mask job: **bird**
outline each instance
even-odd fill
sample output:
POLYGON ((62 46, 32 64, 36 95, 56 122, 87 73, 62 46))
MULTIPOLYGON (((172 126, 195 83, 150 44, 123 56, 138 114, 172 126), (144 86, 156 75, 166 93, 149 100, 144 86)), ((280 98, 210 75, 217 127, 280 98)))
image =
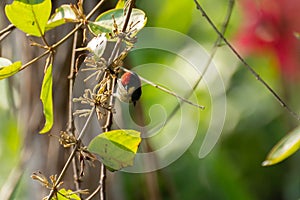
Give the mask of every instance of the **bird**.
POLYGON ((140 99, 142 92, 141 85, 141 81, 138 75, 134 72, 125 72, 117 82, 117 90, 116 95, 120 101, 127 103, 133 103, 134 107, 135 106, 137 101, 140 99))

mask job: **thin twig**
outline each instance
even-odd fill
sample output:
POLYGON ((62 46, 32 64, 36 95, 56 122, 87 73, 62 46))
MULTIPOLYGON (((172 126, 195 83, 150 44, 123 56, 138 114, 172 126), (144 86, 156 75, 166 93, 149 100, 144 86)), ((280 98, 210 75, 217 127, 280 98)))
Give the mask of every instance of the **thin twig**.
POLYGON ((100 200, 104 200, 106 199, 105 194, 106 194, 105 192, 105 188, 106 172, 106 168, 103 163, 102 165, 101 163, 101 169, 100 171, 101 175, 99 185, 101 186, 100 189, 100 200))
POLYGON ((8 26, 0 31, 0 42, 5 38, 16 28, 13 24, 9 24, 8 26))
POLYGON ((30 61, 23 65, 22 66, 19 70, 20 71, 24 70, 26 68, 43 57, 47 55, 50 51, 51 50, 46 50, 45 52, 37 57, 36 57, 30 61))
MULTIPOLYGON (((66 171, 74 157, 77 150, 79 146, 79 142, 78 142, 77 142, 72 151, 60 174, 57 180, 57 184, 58 184, 60 183, 66 171)), ((77 26, 68 34, 62 39, 54 45, 52 47, 53 49, 60 45, 65 41, 79 29, 83 24, 84 23, 81 23, 77 26)), ((83 137, 85 130, 90 122, 93 114, 95 110, 95 107, 93 107, 87 120, 77 139, 77 141, 78 141, 83 137)), ((105 0, 102 0, 96 5, 94 9, 90 12, 86 18, 87 19, 89 19, 102 4, 105 0)), ((55 184, 54 189, 51 190, 50 193, 47 198, 49 200, 53 197, 57 185, 56 186, 55 184)), ((46 53, 47 51, 43 53, 45 54, 46 53)))
MULTIPOLYGON (((55 48, 60 45, 72 35, 80 28, 84 25, 84 22, 82 22, 77 25, 79 26, 77 26, 68 34, 62 39, 58 42, 56 44, 52 45, 52 48, 55 48)), ((106 0, 101 0, 90 13, 86 16, 86 20, 88 20, 97 10, 105 1, 106 0)))
MULTIPOLYGON (((169 90, 150 81, 144 78, 139 75, 138 75, 141 80, 156 88, 157 88, 162 91, 175 97, 179 99, 184 102, 201 109, 203 109, 201 110, 205 109, 205 107, 201 105, 197 104, 194 103, 176 94, 176 93, 169 90)), ((131 71, 123 67, 119 67, 124 71, 127 72, 131 72, 131 71)))
MULTIPOLYGON (((77 192, 78 191, 80 190, 80 180, 78 174, 79 173, 78 166, 76 162, 75 156, 74 158, 73 156, 72 163, 73 170, 74 176, 73 174, 74 180, 74 184, 77 192)), ((79 195, 78 193, 79 197, 81 197, 80 193, 79 195)))
POLYGON ((8 26, 0 31, 0 35, 1 37, 4 33, 9 32, 10 32, 16 28, 13 24, 9 24, 8 26))
POLYGON ((78 32, 75 32, 73 40, 72 52, 71 59, 70 70, 68 78, 69 80, 69 96, 68 103, 69 101, 68 112, 68 126, 67 131, 73 133, 73 117, 72 108, 73 102, 72 104, 73 94, 73 90, 75 75, 74 77, 74 72, 76 61, 76 51, 78 36, 78 32))
POLYGON ((93 115, 95 110, 95 106, 92 107, 94 108, 92 108, 88 117, 85 124, 80 133, 77 139, 77 141, 81 140, 85 133, 85 131, 88 125, 91 120, 92 116, 93 115))
POLYGON ((97 195, 98 192, 100 192, 100 200, 106 199, 104 198, 106 197, 102 195, 105 195, 105 189, 104 185, 105 187, 106 172, 105 172, 106 170, 104 165, 102 164, 101 163, 100 170, 100 181, 98 187, 94 190, 92 194, 86 198, 86 200, 90 200, 97 195))
MULTIPOLYGON (((88 196, 85 200, 90 200, 97 195, 97 194, 100 190, 102 186, 100 183, 97 188, 94 190, 92 194, 88 196)), ((102 165, 101 166, 102 168, 102 165)))
MULTIPOLYGON (((79 26, 77 26, 63 38, 53 45, 51 46, 51 50, 49 49, 44 52, 44 53, 28 62, 29 63, 24 64, 19 70, 20 71, 24 69, 35 62, 43 57, 48 54, 48 53, 56 48, 65 42, 70 37, 80 28, 85 24, 82 22, 77 25, 79 26)), ((99 2, 92 11, 88 14, 86 18, 87 20, 94 14, 96 10, 95 8, 99 8, 104 2, 106 0, 103 0, 99 2)))
POLYGON ((281 106, 289 112, 289 114, 299 121, 300 121, 300 115, 299 115, 291 109, 277 93, 272 89, 270 85, 263 80, 260 76, 245 60, 230 43, 225 37, 218 29, 215 25, 202 7, 198 2, 197 0, 194 0, 197 10, 199 10, 204 18, 205 18, 219 36, 226 44, 237 57, 243 64, 249 72, 253 74, 253 75, 259 82, 263 84, 263 85, 273 96, 280 104, 281 106))
MULTIPOLYGON (((125 17, 125 21, 124 21, 122 29, 122 33, 125 33, 130 19, 131 13, 135 2, 134 0, 130 0, 132 1, 130 2, 128 10, 125 17)), ((116 43, 116 45, 115 45, 111 55, 108 61, 108 67, 116 57, 117 53, 119 52, 122 41, 123 38, 119 37, 116 43)))
POLYGON ((52 198, 53 196, 56 191, 57 187, 56 189, 57 186, 61 181, 69 166, 72 161, 74 156, 75 156, 78 146, 79 148, 79 143, 77 143, 73 148, 73 149, 61 172, 58 178, 57 177, 57 181, 53 188, 50 192, 51 193, 47 196, 47 200, 53 199, 52 198))
POLYGON ((82 25, 82 23, 79 24, 79 25, 75 27, 72 31, 59 41, 53 45, 52 45, 50 49, 46 50, 44 53, 39 56, 35 58, 23 65, 22 66, 19 70, 20 71, 24 70, 26 68, 43 57, 65 42, 68 38, 74 34, 82 25))
MULTIPOLYGON (((113 113, 111 109, 108 112, 108 114, 106 119, 106 123, 103 127, 103 132, 106 132, 110 130, 112 123, 112 121, 113 113)), ((112 84, 110 90, 113 91, 114 91, 114 90, 117 80, 116 76, 115 75, 112 79, 112 84)), ((114 98, 112 94, 110 99, 109 106, 111 108, 115 107, 114 106, 114 98)))
MULTIPOLYGON (((219 47, 222 40, 222 39, 219 35, 213 46, 211 52, 210 56, 206 64, 202 73, 199 78, 194 84, 192 90, 188 91, 186 95, 184 95, 184 98, 189 99, 200 83, 205 75, 219 47)), ((224 35, 228 26, 232 13, 234 5, 234 0, 229 0, 229 3, 225 18, 223 24, 221 28, 221 32, 223 36, 224 35)), ((169 122, 176 113, 181 106, 183 102, 181 100, 180 102, 172 111, 166 120, 165 123, 166 124, 169 122)))
POLYGON ((86 17, 86 20, 89 20, 91 17, 100 7, 105 1, 106 0, 101 0, 90 12, 86 17))
MULTIPOLYGON (((216 53, 218 48, 219 48, 222 41, 222 39, 219 35, 217 39, 218 40, 216 40, 212 49, 211 52, 210 56, 199 79, 194 85, 193 89, 194 91, 202 80, 208 69, 216 53)), ((226 16, 222 26, 221 29, 221 34, 224 35, 225 35, 226 30, 228 26, 232 13, 235 1, 236 0, 229 0, 229 3, 226 16)), ((188 97, 192 96, 190 95, 192 94, 187 94, 188 97)))
MULTIPOLYGON (((99 195, 100 200, 105 200, 106 198, 105 188, 106 170, 105 166, 101 162, 101 169, 100 173, 99 186, 98 185, 99 191, 97 191, 97 193, 99 192, 100 197, 99 195)), ((111 55, 108 61, 108 66, 110 65, 117 56, 118 53, 120 49, 123 38, 119 36, 111 55)), ((128 25, 132 10, 135 3, 135 0, 131 0, 130 3, 129 7, 126 14, 124 23, 122 29, 122 33, 126 32, 127 25, 128 25)), ((105 132, 109 131, 112 124, 113 113, 112 110, 109 110, 107 116, 105 125, 103 127, 103 132, 105 132)), ((110 91, 114 91, 117 81, 118 72, 117 71, 114 77, 113 75, 110 91)), ((112 94, 110 97, 109 103, 109 107, 112 108, 114 107, 114 97, 112 94)))
MULTIPOLYGON (((69 87, 68 112, 68 123, 67 132, 75 136, 74 129, 74 123, 72 109, 73 111, 73 100, 72 102, 73 94, 74 81, 75 79, 74 72, 76 60, 76 51, 78 36, 78 31, 76 31, 74 35, 73 42, 71 60, 70 69, 70 73, 68 77, 69 79, 69 87)), ((75 157, 74 156, 72 162, 74 177, 74 182, 76 190, 79 191, 80 189, 80 184, 79 180, 78 171, 79 171, 77 166, 75 157)))
POLYGON ((11 32, 8 32, 4 33, 4 34, 0 36, 0 42, 6 38, 11 32))
POLYGON ((125 33, 129 22, 132 10, 135 4, 135 0, 130 0, 129 4, 129 8, 128 6, 127 11, 124 23, 122 29, 122 33, 125 33))
POLYGON ((110 66, 114 59, 115 59, 118 52, 120 48, 122 43, 122 39, 119 38, 116 43, 116 45, 115 45, 111 55, 108 61, 108 66, 110 66))
POLYGON ((53 196, 57 188, 56 188, 59 183, 60 183, 70 164, 73 159, 78 148, 80 143, 79 142, 84 135, 86 129, 91 120, 95 110, 95 107, 93 107, 89 115, 89 116, 86 121, 83 128, 82 129, 77 139, 77 143, 76 143, 63 168, 61 172, 60 173, 59 177, 57 179, 56 183, 53 188, 50 192, 50 193, 47 198, 47 200, 50 200, 53 196))
POLYGON ((59 41, 53 45, 52 46, 53 50, 54 49, 59 46, 72 36, 77 30, 83 26, 83 23, 79 23, 78 26, 77 26, 63 38, 59 41))

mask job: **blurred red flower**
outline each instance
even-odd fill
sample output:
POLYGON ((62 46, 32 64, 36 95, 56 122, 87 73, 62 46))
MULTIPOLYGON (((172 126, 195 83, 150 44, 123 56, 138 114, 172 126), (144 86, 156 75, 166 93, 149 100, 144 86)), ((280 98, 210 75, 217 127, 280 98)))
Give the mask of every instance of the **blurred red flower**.
POLYGON ((300 0, 241 0, 241 6, 244 17, 236 38, 237 49, 244 55, 266 52, 272 52, 276 57, 278 62, 279 68, 286 79, 293 80, 300 77, 300 40, 296 38, 295 34, 300 32, 300 0))

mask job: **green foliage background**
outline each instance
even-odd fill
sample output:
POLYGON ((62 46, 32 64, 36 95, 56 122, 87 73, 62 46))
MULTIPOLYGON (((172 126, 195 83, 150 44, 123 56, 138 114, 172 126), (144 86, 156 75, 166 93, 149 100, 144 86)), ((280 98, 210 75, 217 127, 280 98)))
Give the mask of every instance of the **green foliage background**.
MULTIPOLYGON (((299 171, 300 159, 299 152, 280 164, 270 167, 262 167, 261 164, 270 150, 285 134, 296 126, 297 122, 288 115, 264 87, 247 71, 239 63, 227 47, 220 47, 214 61, 223 77, 227 92, 227 113, 225 125, 220 139, 211 153, 203 159, 198 159, 198 152, 210 119, 209 110, 201 112, 201 119, 199 123, 199 131, 192 145, 184 155, 169 166, 156 172, 148 174, 131 174, 123 172, 115 172, 116 181, 108 185, 113 190, 111 199, 148 199, 158 192, 161 199, 228 199, 232 200, 273 199, 293 200, 300 198, 300 178, 299 171), (149 182, 149 176, 157 177, 158 183, 149 182)), ((150 1, 142 0, 137 2, 137 7, 145 11, 148 17, 148 26, 163 27, 178 31, 188 35, 210 50, 218 36, 195 8, 193 1, 171 0, 154 0, 150 1)), ((5 105, 6 94, 2 91, 1 95, 0 114, 0 160, 2 164, 0 171, 0 188, 3 184, 12 167, 18 162, 21 143, 21 137, 18 133, 15 117, 11 117, 9 106, 5 105)), ((283 81, 273 62, 267 54, 260 57, 249 57, 247 60, 271 86, 290 102, 293 108, 299 108, 299 96, 296 89, 298 85, 289 88, 283 81)), ((150 50, 141 52, 134 52, 130 54, 130 61, 133 67, 145 63, 159 63, 171 65, 175 62, 173 56, 162 52, 158 53, 150 50)), ((210 0, 201 2, 208 14, 219 27, 224 19, 228 3, 227 1, 210 0)), ((141 102, 146 113, 151 105, 166 101, 171 105, 175 105, 177 101, 171 102, 173 98, 150 87, 145 87, 141 102)), ((242 21, 238 5, 236 5, 226 36, 231 39, 242 21)), ((209 108, 210 102, 208 92, 204 89, 196 92, 202 104, 209 108)), ((158 71, 142 75, 153 81, 153 73, 158 80, 161 73, 158 71)), ((172 82, 172 78, 164 73, 163 78, 172 82)), ((20 192, 16 199, 24 199, 24 193, 20 192)), ((6 79, 0 82, 5 92, 6 79)), ((159 145, 154 140, 153 145, 159 145)), ((172 110, 171 106, 165 110, 172 110)))
MULTIPOLYGON (((161 199, 269 199, 297 199, 300 195, 300 176, 297 169, 300 163, 298 153, 282 163, 271 167, 262 167, 261 164, 269 151, 283 136, 297 125, 296 121, 283 109, 263 86, 240 64, 227 47, 220 47, 214 61, 223 77, 227 92, 227 113, 225 125, 220 139, 211 153, 205 159, 198 159, 198 153, 210 116, 207 110, 201 112, 201 119, 198 134, 193 144, 181 158, 166 168, 158 171, 159 189, 162 195, 161 199)), ((140 1, 136 5, 145 11, 148 17, 148 26, 161 27, 172 29, 188 35, 197 41, 209 51, 212 47, 217 36, 210 26, 196 9, 193 1, 185 1, 175 0, 171 1, 140 1)), ((269 54, 258 57, 250 57, 246 59, 272 87, 291 104, 294 109, 300 108, 295 101, 299 98, 295 89, 297 85, 292 88, 285 84, 275 66, 275 61, 269 54)), ((128 199, 147 198, 149 194, 141 189, 136 190, 145 179, 143 175, 120 173, 125 185, 124 193, 128 199)), ((172 56, 150 51, 143 52, 133 52, 132 58, 134 65, 150 62, 173 65, 172 56)), ((200 1, 219 29, 225 17, 228 1, 214 1, 200 1)), ((238 27, 242 22, 241 12, 237 2, 225 36, 232 40, 238 27)), ((169 102, 172 98, 154 89, 141 99, 145 107, 158 102, 164 102, 165 97, 169 102)), ((205 91, 197 92, 200 102, 209 107, 209 97, 205 91)), ((172 78, 163 73, 164 79, 169 79, 172 83, 172 78)), ((154 77, 149 71, 148 78, 154 77)), ((151 72, 159 76, 159 72, 151 72)))

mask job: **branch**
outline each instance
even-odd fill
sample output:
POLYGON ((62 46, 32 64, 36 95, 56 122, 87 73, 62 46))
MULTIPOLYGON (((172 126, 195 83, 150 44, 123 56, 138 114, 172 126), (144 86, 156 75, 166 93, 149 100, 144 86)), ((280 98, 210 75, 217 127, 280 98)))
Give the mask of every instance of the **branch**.
POLYGON ((102 164, 101 163, 101 168, 100 173, 101 175, 98 187, 97 187, 91 195, 86 198, 86 200, 90 200, 97 195, 98 192, 100 192, 101 196, 100 195, 100 200, 106 199, 104 198, 106 197, 102 195, 105 195, 105 187, 103 187, 105 184, 106 175, 105 170, 106 170, 104 165, 102 164))
POLYGON ((267 89, 280 104, 282 107, 288 111, 290 115, 299 121, 300 121, 300 115, 299 115, 291 109, 277 93, 272 89, 270 85, 263 80, 260 76, 242 57, 237 51, 229 42, 224 36, 218 29, 206 13, 204 9, 202 7, 198 2, 197 0, 194 0, 197 10, 199 10, 204 18, 205 18, 214 30, 219 36, 226 44, 237 57, 243 64, 244 67, 251 73, 252 73, 255 78, 267 89))
MULTIPOLYGON (((70 69, 70 73, 68 77, 69 79, 69 90, 68 109, 68 123, 67 132, 72 135, 75 136, 74 130, 74 123, 72 110, 73 106, 72 97, 73 99, 73 90, 75 78, 74 73, 74 71, 76 63, 76 51, 78 36, 78 31, 76 31, 74 35, 73 42, 71 60, 70 69)), ((74 177, 75 180, 74 181, 76 190, 79 191, 80 189, 80 185, 78 173, 78 168, 77 166, 75 157, 73 157, 72 162, 74 177)))
POLYGON ((0 31, 0 42, 7 36, 16 28, 13 24, 9 24, 7 27, 0 31))
MULTIPOLYGON (((222 40, 222 39, 219 35, 213 46, 211 52, 210 56, 204 68, 203 72, 199 78, 195 83, 193 86, 192 90, 188 91, 189 92, 185 95, 184 96, 185 99, 189 99, 192 94, 196 89, 202 80, 208 69, 213 59, 222 40)), ((229 3, 226 16, 223 23, 221 30, 222 35, 224 35, 228 26, 232 13, 234 5, 234 0, 229 0, 229 3)), ((169 122, 176 113, 182 104, 183 103, 182 99, 178 105, 174 108, 168 117, 165 123, 166 124, 169 122)))
POLYGON ((93 115, 95 110, 95 106, 94 105, 89 115, 87 120, 86 121, 86 122, 79 135, 77 139, 78 142, 83 136, 84 136, 85 132, 86 129, 91 120, 92 115, 93 115))
POLYGON ((50 192, 50 193, 47 198, 47 200, 50 200, 53 196, 57 188, 57 185, 61 182, 64 175, 65 175, 66 171, 68 168, 70 164, 73 159, 78 148, 80 143, 79 142, 80 140, 84 135, 86 129, 91 120, 93 113, 94 115, 95 107, 93 107, 87 120, 86 120, 85 124, 80 133, 77 139, 76 145, 74 147, 60 174, 56 181, 56 183, 53 187, 53 188, 50 192))
MULTIPOLYGON (((106 171, 105 167, 101 162, 101 176, 99 182, 100 199, 103 200, 105 199, 105 185, 106 171)), ((77 143, 74 148, 70 155, 61 172, 57 180, 57 184, 61 183, 62 178, 64 175, 74 156, 79 145, 79 143, 77 143)), ((84 23, 80 23, 77 27, 72 30, 71 32, 58 42, 51 47, 55 48, 61 44, 79 29, 83 24, 84 23)), ((93 107, 89 116, 86 122, 77 139, 78 142, 83 136, 88 125, 95 110, 95 107, 93 107)), ((112 116, 113 114, 111 110, 109 110, 108 113, 106 124, 103 128, 103 131, 107 132, 110 128, 112 120, 112 116)), ((111 62, 113 60, 119 51, 120 45, 122 41, 122 37, 119 37, 112 54, 110 58, 111 62)), ((127 13, 124 25, 121 31, 125 30, 129 20, 134 1, 131 1, 131 2, 128 13, 127 13)), ((113 92, 117 81, 117 75, 116 73, 116 77, 113 77, 111 88, 110 88, 113 92)), ((56 190, 57 185, 55 185, 47 198, 48 200, 52 198, 56 190)), ((114 98, 112 94, 110 101, 109 106, 113 107, 114 102, 114 98)), ((90 12, 95 12, 98 8, 104 1, 105 0, 103 0, 90 12)), ((71 78, 73 75, 72 73, 73 67, 70 72, 71 78)), ((87 17, 87 20, 91 15, 90 13, 87 17)), ((93 194, 98 193, 97 189, 93 194)), ((68 126, 71 127, 71 125, 68 126)), ((71 80, 70 83, 71 85, 71 80)))
MULTIPOLYGON (((222 41, 222 37, 218 36, 217 40, 215 42, 213 47, 211 51, 211 54, 205 66, 202 74, 195 84, 193 88, 194 91, 202 80, 208 69, 208 68, 212 61, 216 53, 218 48, 220 45, 222 41)), ((223 36, 224 36, 228 26, 232 13, 235 1, 236 0, 229 0, 229 3, 226 16, 220 31, 223 36)), ((189 97, 191 96, 191 93, 186 95, 189 97)))
POLYGON ((9 24, 8 26, 0 31, 0 35, 1 37, 4 33, 9 32, 10 32, 16 28, 13 24, 9 24))
POLYGON ((48 54, 49 52, 50 54, 50 50, 46 50, 45 52, 37 57, 36 57, 30 61, 23 65, 21 67, 19 70, 19 72, 23 70, 32 64, 48 54))
POLYGON ((0 31, 0 43, 5 37, 6 39, 6 35, 7 36, 16 28, 15 25, 11 24, 10 23, 7 27, 0 31))
MULTIPOLYGON (((79 142, 80 140, 84 135, 86 129, 91 120, 93 113, 94 115, 95 107, 93 107, 87 120, 77 139, 77 142, 72 151, 60 174, 54 187, 50 192, 50 193, 47 198, 49 200, 52 198, 55 192, 57 186, 61 181, 66 171, 74 157, 79 146, 79 142)), ((84 24, 82 21, 80 24, 75 27, 72 31, 59 41, 56 44, 52 45, 52 49, 54 49, 63 43, 71 36, 75 33, 76 33, 78 29, 82 27, 84 24)), ((106 0, 101 0, 95 7, 87 16, 86 19, 88 20, 96 11, 103 3, 106 0)), ((69 89, 70 91, 72 87, 73 89, 73 81, 71 81, 73 79, 74 61, 76 59, 72 59, 72 62, 70 72, 71 77, 70 79, 70 84, 69 89)), ((74 45, 74 41, 73 46, 72 58, 74 58, 73 55, 75 54, 74 45)), ((68 94, 71 95, 73 93, 71 92, 68 94)), ((45 54, 46 55, 47 50, 43 55, 45 54)), ((70 97, 72 98, 73 97, 69 96, 70 99, 70 97)), ((71 127, 71 125, 68 126, 71 127)), ((74 39, 75 41, 75 36, 74 39)))
MULTIPOLYGON (((101 165, 101 170, 100 174, 99 186, 96 188, 100 190, 95 192, 92 194, 99 192, 100 198, 100 200, 105 200, 106 198, 105 193, 105 189, 106 169, 102 162, 101 165)), ((110 66, 110 65, 116 57, 120 49, 123 38, 124 37, 119 36, 111 55, 108 61, 108 66, 110 66)), ((135 1, 136 0, 131 0, 129 3, 129 7, 127 11, 124 23, 122 29, 122 33, 125 33, 128 25, 131 14, 135 1)), ((105 125, 103 127, 103 132, 106 132, 110 130, 112 123, 113 113, 111 109, 110 109, 107 116, 105 125)), ((110 91, 114 91, 115 87, 117 83, 118 72, 117 71, 114 77, 113 75, 110 91)), ((114 97, 112 94, 110 97, 109 103, 109 107, 112 108, 114 107, 114 97)))
MULTIPOLYGON (((123 40, 123 37, 119 36, 108 62, 108 67, 112 63, 120 49, 122 40, 123 40)), ((122 33, 125 33, 126 31, 127 26, 129 22, 129 21, 133 6, 134 6, 135 0, 130 0, 130 4, 128 10, 126 14, 125 20, 122 29, 122 33)), ((113 114, 111 110, 110 111, 109 109, 107 118, 106 123, 103 128, 104 133, 105 132, 109 131, 111 125, 111 121, 112 117, 113 114)), ((117 78, 114 77, 112 83, 110 90, 110 91, 114 91, 116 83, 117 83, 117 78)), ((113 108, 114 104, 114 97, 115 96, 111 95, 109 105, 110 108, 113 108)), ((118 76, 118 72, 115 73, 116 77, 118 76)))
MULTIPOLYGON (((20 71, 26 68, 30 65, 32 64, 46 55, 51 51, 55 49, 66 41, 70 37, 80 28, 84 25, 84 22, 81 22, 69 33, 63 38, 53 45, 52 45, 50 49, 46 50, 44 53, 37 57, 33 59, 27 63, 22 66, 19 71, 20 71)), ((87 15, 86 20, 87 20, 96 12, 96 8, 98 8, 103 4, 105 0, 101 0, 89 14, 87 15)))
POLYGON ((67 131, 73 133, 73 121, 72 104, 73 94, 74 78, 75 80, 74 72, 76 61, 76 51, 78 36, 78 32, 75 32, 73 40, 72 52, 71 59, 70 70, 68 78, 69 80, 69 88, 68 111, 68 126, 67 131))
MULTIPOLYGON (((176 93, 169 90, 150 81, 144 78, 139 75, 138 75, 141 80, 158 89, 179 99, 183 102, 187 103, 198 108, 203 109, 201 110, 205 109, 205 107, 201 105, 197 104, 194 103, 176 94, 176 93)), ((124 71, 127 72, 131 72, 131 71, 123 67, 119 67, 124 71)))
MULTIPOLYGON (((122 29, 122 33, 125 33, 129 22, 132 10, 135 3, 135 0, 131 0, 129 4, 129 7, 125 17, 125 21, 124 21, 122 29)), ((115 58, 117 53, 119 52, 121 44, 123 38, 121 37, 119 37, 114 48, 112 52, 112 54, 109 59, 108 62, 108 66, 110 65, 115 58)))
MULTIPOLYGON (((184 102, 197 107, 204 109, 204 106, 199 105, 193 103, 188 100, 192 94, 198 86, 202 80, 209 66, 213 59, 222 40, 223 39, 219 36, 215 42, 211 51, 210 57, 209 58, 205 66, 202 74, 193 86, 192 90, 188 91, 188 93, 182 97, 173 92, 168 90, 149 81, 140 76, 139 77, 140 79, 149 84, 163 91, 180 99, 180 101, 177 105, 172 111, 168 117, 165 123, 166 124, 169 122, 176 113, 180 107, 184 102)), ((234 0, 229 0, 229 5, 228 7, 226 16, 223 23, 221 32, 223 36, 224 35, 228 26, 231 16, 234 5, 234 0)), ((126 72, 127 72, 131 71, 122 67, 120 68, 126 72)))

